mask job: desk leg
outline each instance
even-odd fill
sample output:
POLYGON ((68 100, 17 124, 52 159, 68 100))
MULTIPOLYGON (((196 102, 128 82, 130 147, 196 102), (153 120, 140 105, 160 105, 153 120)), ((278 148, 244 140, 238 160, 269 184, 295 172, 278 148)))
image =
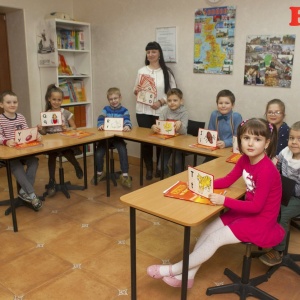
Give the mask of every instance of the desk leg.
POLYGON ((110 159, 109 154, 110 156, 109 151, 109 147, 110 139, 106 139, 106 183, 107 197, 110 197, 110 176, 109 159, 110 159))
POLYGON ((189 255, 190 235, 190 228, 189 226, 185 226, 184 229, 184 238, 183 257, 183 261, 182 280, 182 285, 181 296, 181 300, 183 300, 187 299, 187 287, 188 275, 189 255))
POLYGON ((143 186, 143 148, 144 144, 142 143, 140 143, 140 186, 143 186))
POLYGON ((14 194, 13 190, 12 181, 11 170, 10 163, 8 160, 6 166, 7 174, 8 184, 10 201, 12 217, 14 232, 18 232, 18 228, 16 214, 14 199, 14 194))
POLYGON ((87 189, 87 169, 86 154, 86 147, 89 145, 83 145, 83 159, 84 175, 84 188, 87 189))
POLYGON ((160 168, 161 172, 160 177, 161 180, 164 179, 164 170, 165 172, 164 167, 164 149, 165 149, 162 145, 160 155, 160 159, 161 163, 160 164, 160 168))
POLYGON ((131 266, 131 298, 132 300, 136 300, 137 298, 136 276, 136 212, 135 208, 131 207, 130 208, 130 246, 131 266))

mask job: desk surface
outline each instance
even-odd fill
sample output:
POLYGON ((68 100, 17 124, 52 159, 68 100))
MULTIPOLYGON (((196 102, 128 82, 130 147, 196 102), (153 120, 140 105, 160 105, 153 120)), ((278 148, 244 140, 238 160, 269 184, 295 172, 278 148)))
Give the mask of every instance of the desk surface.
POLYGON ((61 135, 59 133, 55 134, 47 134, 42 137, 42 144, 44 145, 39 146, 31 147, 24 149, 20 149, 10 148, 6 146, 0 146, 0 159, 7 160, 19 157, 22 157, 30 155, 34 155, 47 152, 53 150, 57 150, 74 146, 91 143, 99 140, 109 138, 114 136, 114 132, 110 131, 98 131, 97 128, 87 128, 83 130, 95 134, 85 137, 79 139, 61 135))
POLYGON ((189 147, 189 145, 197 143, 197 137, 189 135, 181 135, 167 139, 161 139, 152 135, 153 133, 151 129, 138 127, 134 127, 130 132, 120 132, 116 131, 115 136, 123 137, 124 138, 133 141, 149 143, 151 144, 165 146, 176 149, 184 151, 189 152, 217 157, 229 157, 232 153, 232 147, 221 149, 214 150, 212 151, 208 149, 202 148, 197 148, 189 147))
MULTIPOLYGON (((211 206, 162 196, 164 191, 174 184, 178 180, 187 181, 187 171, 185 171, 166 179, 137 190, 131 193, 124 195, 120 198, 122 202, 136 209, 168 220, 184 226, 195 226, 205 221, 222 210, 224 206, 211 206)), ((233 168, 234 164, 229 163, 225 163, 226 157, 221 157, 199 166, 197 168, 208 173, 213 174, 217 178, 224 176, 233 168)), ((245 184, 241 178, 230 187, 226 189, 228 196, 238 199, 244 195, 245 191, 245 184)))

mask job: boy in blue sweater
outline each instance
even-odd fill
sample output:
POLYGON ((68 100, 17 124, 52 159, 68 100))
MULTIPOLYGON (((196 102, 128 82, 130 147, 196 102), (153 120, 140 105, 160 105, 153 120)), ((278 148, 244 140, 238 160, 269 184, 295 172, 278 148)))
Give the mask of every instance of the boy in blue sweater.
MULTIPOLYGON (((98 130, 104 130, 104 123, 105 117, 114 118, 123 118, 123 131, 131 131, 132 126, 129 113, 127 109, 120 104, 122 99, 120 89, 115 87, 113 87, 107 90, 107 98, 109 102, 109 106, 105 106, 102 111, 98 118, 97 125, 98 130)), ((115 137, 113 140, 113 145, 117 150, 119 155, 121 171, 120 180, 121 185, 126 187, 131 188, 132 185, 131 178, 128 173, 129 166, 128 161, 127 151, 126 144, 122 138, 115 137)), ((106 175, 103 169, 104 162, 104 158, 106 151, 106 141, 105 140, 98 142, 96 153, 97 175, 96 179, 97 183, 103 179, 106 175)), ((90 183, 94 184, 95 180, 94 176, 90 183)))

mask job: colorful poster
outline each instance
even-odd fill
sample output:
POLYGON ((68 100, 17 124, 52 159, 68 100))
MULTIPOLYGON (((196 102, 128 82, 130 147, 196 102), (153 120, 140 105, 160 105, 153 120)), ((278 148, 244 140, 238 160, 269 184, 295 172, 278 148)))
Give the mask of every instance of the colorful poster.
POLYGON ((247 37, 244 78, 244 85, 262 86, 273 87, 290 88, 291 86, 293 63, 296 35, 285 34, 287 35, 252 35, 247 37))
POLYGON ((195 12, 194 43, 194 68, 193 66, 194 73, 221 74, 232 74, 233 70, 234 41, 235 31, 235 26, 236 8, 233 6, 226 6, 222 7, 215 7, 199 9, 195 12))

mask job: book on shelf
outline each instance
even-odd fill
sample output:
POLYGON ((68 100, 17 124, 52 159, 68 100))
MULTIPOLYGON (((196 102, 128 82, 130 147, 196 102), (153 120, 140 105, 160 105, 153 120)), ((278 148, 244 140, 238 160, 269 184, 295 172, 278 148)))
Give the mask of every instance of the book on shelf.
POLYGON ((74 30, 62 29, 58 29, 56 33, 57 37, 57 45, 58 49, 83 50, 84 50, 84 35, 82 30, 74 30))
POLYGON ((58 59, 59 63, 58 68, 58 74, 61 75, 65 76, 69 76, 73 75, 72 71, 70 67, 67 63, 64 56, 62 54, 58 54, 58 59))
POLYGON ((86 115, 86 106, 84 105, 78 105, 74 106, 68 106, 63 108, 66 109, 70 111, 74 116, 74 120, 75 120, 76 127, 85 127, 87 126, 86 115))
POLYGON ((225 190, 219 189, 214 189, 213 186, 214 176, 190 166, 188 168, 188 182, 178 181, 172 186, 164 192, 164 196, 171 197, 179 199, 205 204, 213 205, 209 198, 209 194, 214 193, 225 194, 225 190))
POLYGON ((80 79, 68 79, 62 78, 60 79, 59 80, 59 86, 62 90, 64 94, 63 100, 63 104, 67 104, 73 102, 85 102, 87 101, 84 83, 84 80, 80 79))

